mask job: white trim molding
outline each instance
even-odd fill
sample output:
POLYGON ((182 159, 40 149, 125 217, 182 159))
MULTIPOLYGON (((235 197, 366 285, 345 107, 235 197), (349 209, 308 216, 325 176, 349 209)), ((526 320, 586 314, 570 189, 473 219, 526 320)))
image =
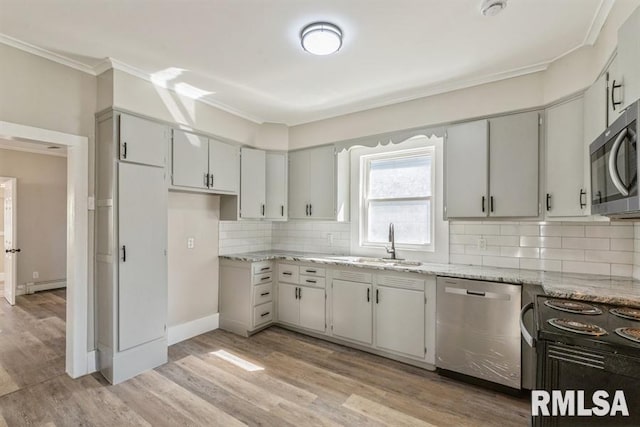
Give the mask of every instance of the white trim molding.
POLYGON ((601 0, 599 8, 594 16, 589 29, 584 38, 582 45, 585 46, 585 45, 590 46, 594 45, 597 40, 604 25, 609 15, 614 4, 615 0, 601 0))
POLYGON ((66 288, 66 280, 62 279, 63 280, 57 280, 37 282, 30 282, 26 283, 25 288, 25 294, 32 294, 36 292, 55 289, 66 288))
POLYGON ((87 349, 91 347, 88 338, 88 294, 89 290, 88 263, 89 250, 88 246, 89 230, 88 203, 88 183, 89 179, 88 166, 89 161, 88 146, 88 137, 63 133, 56 131, 0 121, 0 138, 13 139, 62 145, 67 147, 67 267, 66 271, 67 293, 66 318, 66 373, 74 379, 88 373, 87 358, 87 349))
POLYGON ((211 315, 207 316, 191 321, 177 325, 168 328, 168 345, 172 345, 196 336, 219 328, 219 313, 211 315))

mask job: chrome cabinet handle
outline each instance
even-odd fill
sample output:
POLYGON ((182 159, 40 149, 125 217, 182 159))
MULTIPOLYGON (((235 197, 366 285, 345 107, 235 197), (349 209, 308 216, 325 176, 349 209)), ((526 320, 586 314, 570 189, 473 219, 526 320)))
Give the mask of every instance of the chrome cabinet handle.
POLYGON ((524 317, 527 312, 528 311, 534 308, 534 303, 530 302, 521 309, 520 316, 519 321, 520 319, 520 329, 522 337, 529 346, 530 347, 535 348, 535 340, 527 330, 524 324, 524 317))

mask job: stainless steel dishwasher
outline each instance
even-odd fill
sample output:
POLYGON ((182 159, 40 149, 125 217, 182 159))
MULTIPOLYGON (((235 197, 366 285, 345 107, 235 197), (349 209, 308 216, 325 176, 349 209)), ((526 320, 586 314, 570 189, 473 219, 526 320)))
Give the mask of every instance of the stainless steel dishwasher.
POLYGON ((467 375, 516 389, 521 389, 521 342, 519 322, 521 303, 521 286, 511 284, 442 277, 437 277, 437 302, 436 365, 439 369, 467 375))

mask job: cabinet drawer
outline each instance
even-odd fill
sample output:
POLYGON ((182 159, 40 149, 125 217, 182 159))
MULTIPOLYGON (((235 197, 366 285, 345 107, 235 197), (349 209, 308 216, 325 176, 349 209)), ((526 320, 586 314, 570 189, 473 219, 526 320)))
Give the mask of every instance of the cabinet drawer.
POLYGON ((255 274, 259 274, 271 272, 273 271, 273 263, 270 261, 266 261, 262 262, 257 262, 252 264, 252 273, 255 274))
POLYGON ((355 282, 364 283, 372 283, 372 275, 371 273, 355 271, 350 271, 338 270, 333 273, 333 278, 339 280, 355 282))
POLYGON ((255 306, 272 301, 272 283, 266 283, 268 284, 258 285, 253 288, 253 305, 255 306))
POLYGON ((320 277, 325 277, 325 268, 309 267, 301 266, 299 272, 300 270, 300 275, 304 275, 320 277))
POLYGON ((256 327, 267 323, 272 321, 273 317, 273 305, 272 301, 267 303, 263 304, 256 307, 253 310, 254 317, 253 318, 253 326, 256 327))
POLYGON ((293 283, 297 284, 299 276, 299 267, 294 265, 286 264, 279 264, 278 269, 278 279, 280 282, 293 283))
POLYGON ((299 284, 314 287, 319 287, 324 288, 325 286, 325 278, 321 277, 303 275, 299 275, 299 284))
POLYGON ((273 279, 273 273, 263 273, 261 274, 256 274, 252 276, 252 283, 253 285, 257 285, 271 282, 273 279))

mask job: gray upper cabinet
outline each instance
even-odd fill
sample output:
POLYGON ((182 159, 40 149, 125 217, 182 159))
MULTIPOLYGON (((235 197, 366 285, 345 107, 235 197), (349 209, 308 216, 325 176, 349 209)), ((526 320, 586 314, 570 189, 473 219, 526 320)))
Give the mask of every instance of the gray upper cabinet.
POLYGON ((238 194, 240 177, 240 152, 239 147, 231 144, 180 130, 174 129, 173 133, 172 156, 172 186, 223 194, 238 194))
POLYGON ((173 155, 172 164, 173 168, 172 177, 172 185, 201 189, 207 189, 209 181, 208 176, 208 152, 209 148, 207 138, 179 130, 173 130, 173 155))
POLYGON ((240 199, 241 217, 248 219, 257 219, 265 217, 266 201, 266 189, 265 185, 266 163, 266 151, 246 148, 241 148, 241 182, 240 199))
MULTIPOLYGON (((607 85, 606 74, 602 74, 584 93, 584 117, 583 130, 584 142, 588 150, 588 146, 607 128, 607 92, 608 94, 607 85)), ((589 164, 590 162, 584 163, 589 164)))
POLYGON ((618 63, 619 61, 617 53, 609 65, 605 73, 607 88, 606 106, 607 110, 607 127, 617 119, 624 109, 624 103, 626 96, 626 84, 618 63))
POLYGON ((539 114, 535 112, 529 112, 490 119, 490 138, 489 181, 490 185, 489 206, 489 214, 493 217, 533 217, 538 215, 539 211, 538 197, 539 188, 538 184, 539 178, 539 114))
POLYGON ((618 73, 622 79, 623 91, 620 108, 623 109, 640 98, 640 8, 637 8, 628 19, 620 28, 618 34, 617 56, 618 60, 618 73))
POLYGON ((169 127, 158 123, 125 114, 119 114, 119 159, 123 161, 154 166, 164 167, 167 162, 168 145, 170 132, 169 127))
POLYGON ((335 179, 336 175, 335 169, 336 165, 334 146, 324 146, 289 153, 289 217, 297 219, 335 219, 336 189, 335 179))
POLYGON ((453 126, 448 129, 445 144, 446 202, 445 211, 447 217, 480 217, 488 215, 487 203, 488 185, 488 152, 489 148, 488 133, 488 121, 484 120, 453 126))
POLYGON ((288 212, 287 201, 287 154, 279 152, 266 152, 266 218, 273 220, 286 220, 288 212))
POLYGON ((534 217, 538 215, 539 139, 539 114, 535 111, 462 124, 448 128, 445 146, 445 158, 446 194, 445 215, 450 218, 507 217, 534 217))
POLYGON ((240 171, 240 147, 214 139, 209 139, 209 171, 211 180, 210 189, 220 193, 238 194, 239 189, 240 171))
POLYGON ((546 109, 546 197, 544 208, 548 217, 575 217, 589 215, 586 209, 587 203, 587 192, 584 169, 585 148, 583 132, 584 108, 583 98, 581 97, 546 109))

